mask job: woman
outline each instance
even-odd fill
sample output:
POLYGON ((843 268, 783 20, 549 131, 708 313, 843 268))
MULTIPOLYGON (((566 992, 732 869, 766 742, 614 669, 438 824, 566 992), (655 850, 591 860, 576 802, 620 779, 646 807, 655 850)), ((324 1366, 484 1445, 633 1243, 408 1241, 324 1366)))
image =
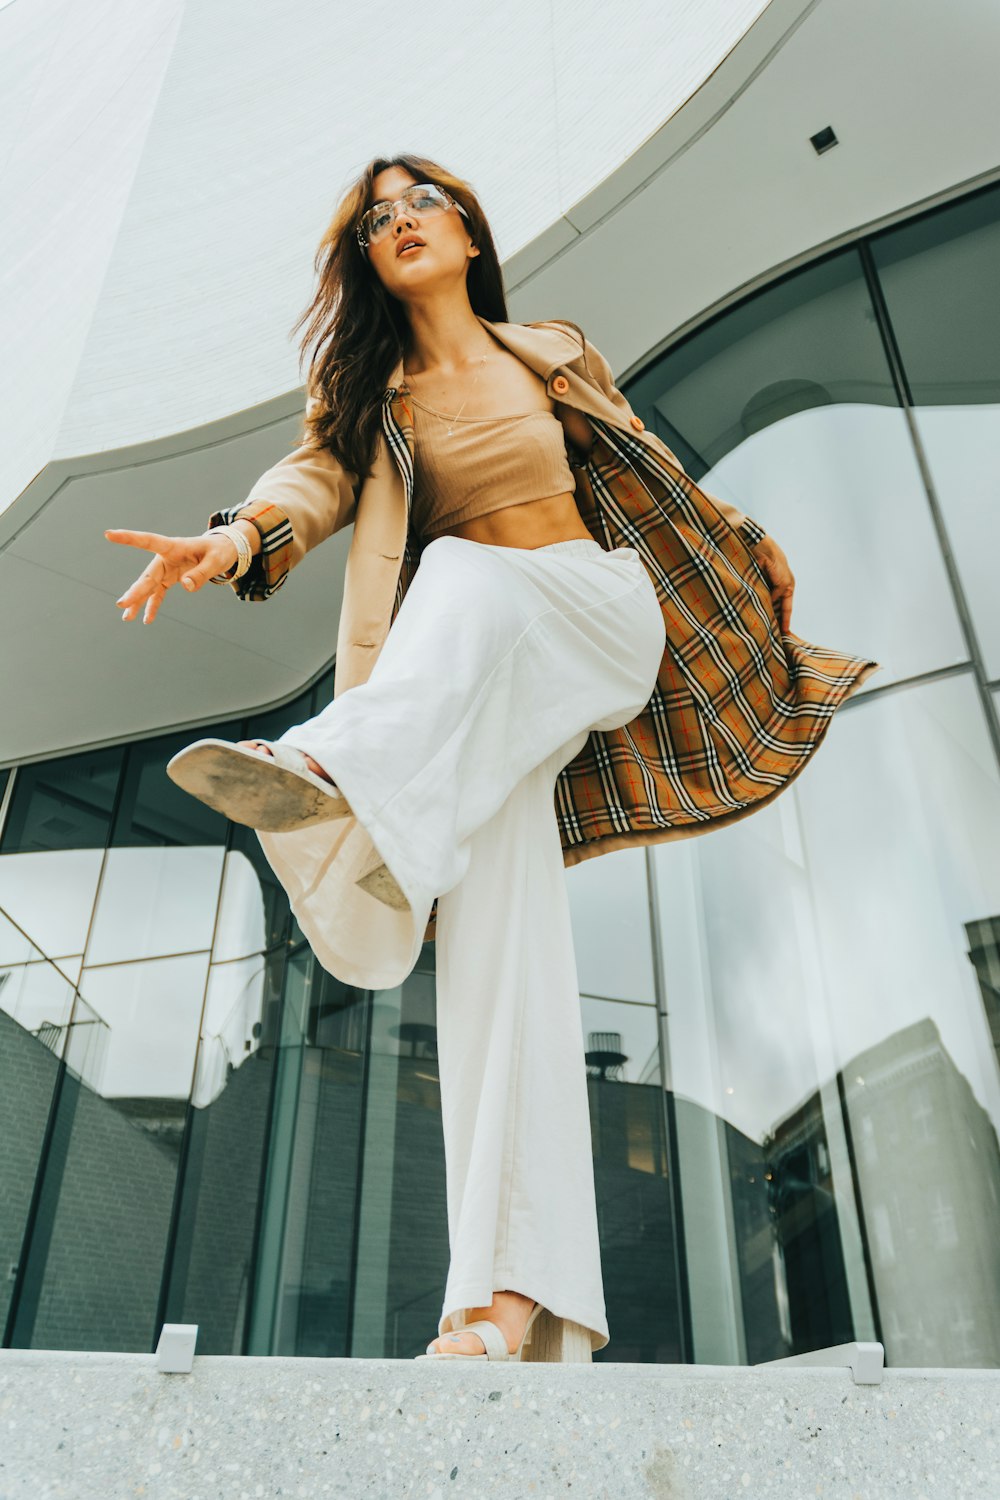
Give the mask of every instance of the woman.
POLYGON ((353 521, 332 704, 274 741, 196 741, 167 767, 177 784, 254 829, 322 963, 344 981, 386 988, 406 977, 427 935, 436 937, 438 1042, 451 1260, 438 1334, 423 1357, 586 1359, 609 1342, 600 1263, 585 1071, 564 865, 609 848, 697 833, 755 810, 790 783, 820 742, 833 711, 879 664, 804 643, 789 633, 794 580, 782 550, 757 524, 699 489, 613 386, 607 362, 574 325, 509 324, 490 226, 468 184, 425 157, 376 158, 344 197, 320 249, 305 441, 197 539, 109 530, 109 540, 153 550, 153 560, 118 601, 124 619, 154 619, 167 589, 229 581, 241 599, 269 598, 306 551, 353 521))

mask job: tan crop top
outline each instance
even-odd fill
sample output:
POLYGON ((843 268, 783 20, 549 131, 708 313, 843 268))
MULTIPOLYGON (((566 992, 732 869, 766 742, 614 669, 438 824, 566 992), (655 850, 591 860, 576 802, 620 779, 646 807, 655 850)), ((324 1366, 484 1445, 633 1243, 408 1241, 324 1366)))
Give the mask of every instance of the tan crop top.
POLYGON ((498 417, 453 419, 420 401, 410 392, 407 400, 412 403, 416 454, 413 499, 412 527, 423 540, 431 537, 438 531, 509 505, 575 491, 576 480, 569 462, 563 425, 553 411, 543 410, 498 417))

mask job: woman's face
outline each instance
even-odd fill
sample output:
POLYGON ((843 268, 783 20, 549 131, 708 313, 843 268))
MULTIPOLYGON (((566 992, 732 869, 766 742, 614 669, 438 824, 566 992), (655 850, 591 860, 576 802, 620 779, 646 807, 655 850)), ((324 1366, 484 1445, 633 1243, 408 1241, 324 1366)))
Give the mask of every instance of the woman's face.
MULTIPOLYGON (((444 288, 466 275, 469 260, 479 253, 472 245, 466 219, 455 207, 423 216, 398 204, 389 230, 379 240, 368 245, 368 257, 373 268, 388 291, 402 301, 444 288), (399 256, 399 248, 411 234, 423 241, 423 247, 399 256)), ((368 207, 382 200, 396 201, 407 187, 419 181, 403 168, 393 167, 376 174, 368 207)))

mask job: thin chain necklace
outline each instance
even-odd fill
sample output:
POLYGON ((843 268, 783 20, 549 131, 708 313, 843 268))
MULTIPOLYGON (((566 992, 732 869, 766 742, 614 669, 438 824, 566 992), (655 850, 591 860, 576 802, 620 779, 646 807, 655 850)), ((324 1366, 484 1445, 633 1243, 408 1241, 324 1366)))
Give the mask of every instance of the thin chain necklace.
MULTIPOLYGON (((459 411, 455 416, 448 418, 429 407, 425 408, 440 419, 451 424, 447 429, 445 436, 451 437, 454 429, 454 424, 460 417, 465 405, 477 380, 490 350, 483 355, 473 381, 459 411)), ((409 386, 409 379, 404 368, 403 374, 405 383, 409 386)))

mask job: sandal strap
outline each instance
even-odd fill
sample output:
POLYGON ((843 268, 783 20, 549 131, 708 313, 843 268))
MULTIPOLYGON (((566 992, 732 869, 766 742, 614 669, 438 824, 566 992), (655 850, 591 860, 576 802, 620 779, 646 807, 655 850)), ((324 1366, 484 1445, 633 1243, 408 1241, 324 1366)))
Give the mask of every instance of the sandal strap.
POLYGON ((255 739, 254 745, 266 747, 269 751, 274 763, 283 768, 296 772, 307 771, 305 753, 289 745, 265 739, 255 739))
POLYGON ((313 784, 321 786, 333 797, 343 797, 342 792, 335 785, 316 775, 307 764, 305 752, 286 743, 257 739, 254 744, 266 746, 271 752, 271 757, 276 765, 304 777, 313 784))
POLYGON ((508 1360, 512 1358, 507 1346, 506 1338, 498 1326, 490 1320, 480 1319, 465 1324, 459 1328, 455 1329, 455 1333, 475 1332, 483 1341, 488 1359, 493 1361, 508 1360))

